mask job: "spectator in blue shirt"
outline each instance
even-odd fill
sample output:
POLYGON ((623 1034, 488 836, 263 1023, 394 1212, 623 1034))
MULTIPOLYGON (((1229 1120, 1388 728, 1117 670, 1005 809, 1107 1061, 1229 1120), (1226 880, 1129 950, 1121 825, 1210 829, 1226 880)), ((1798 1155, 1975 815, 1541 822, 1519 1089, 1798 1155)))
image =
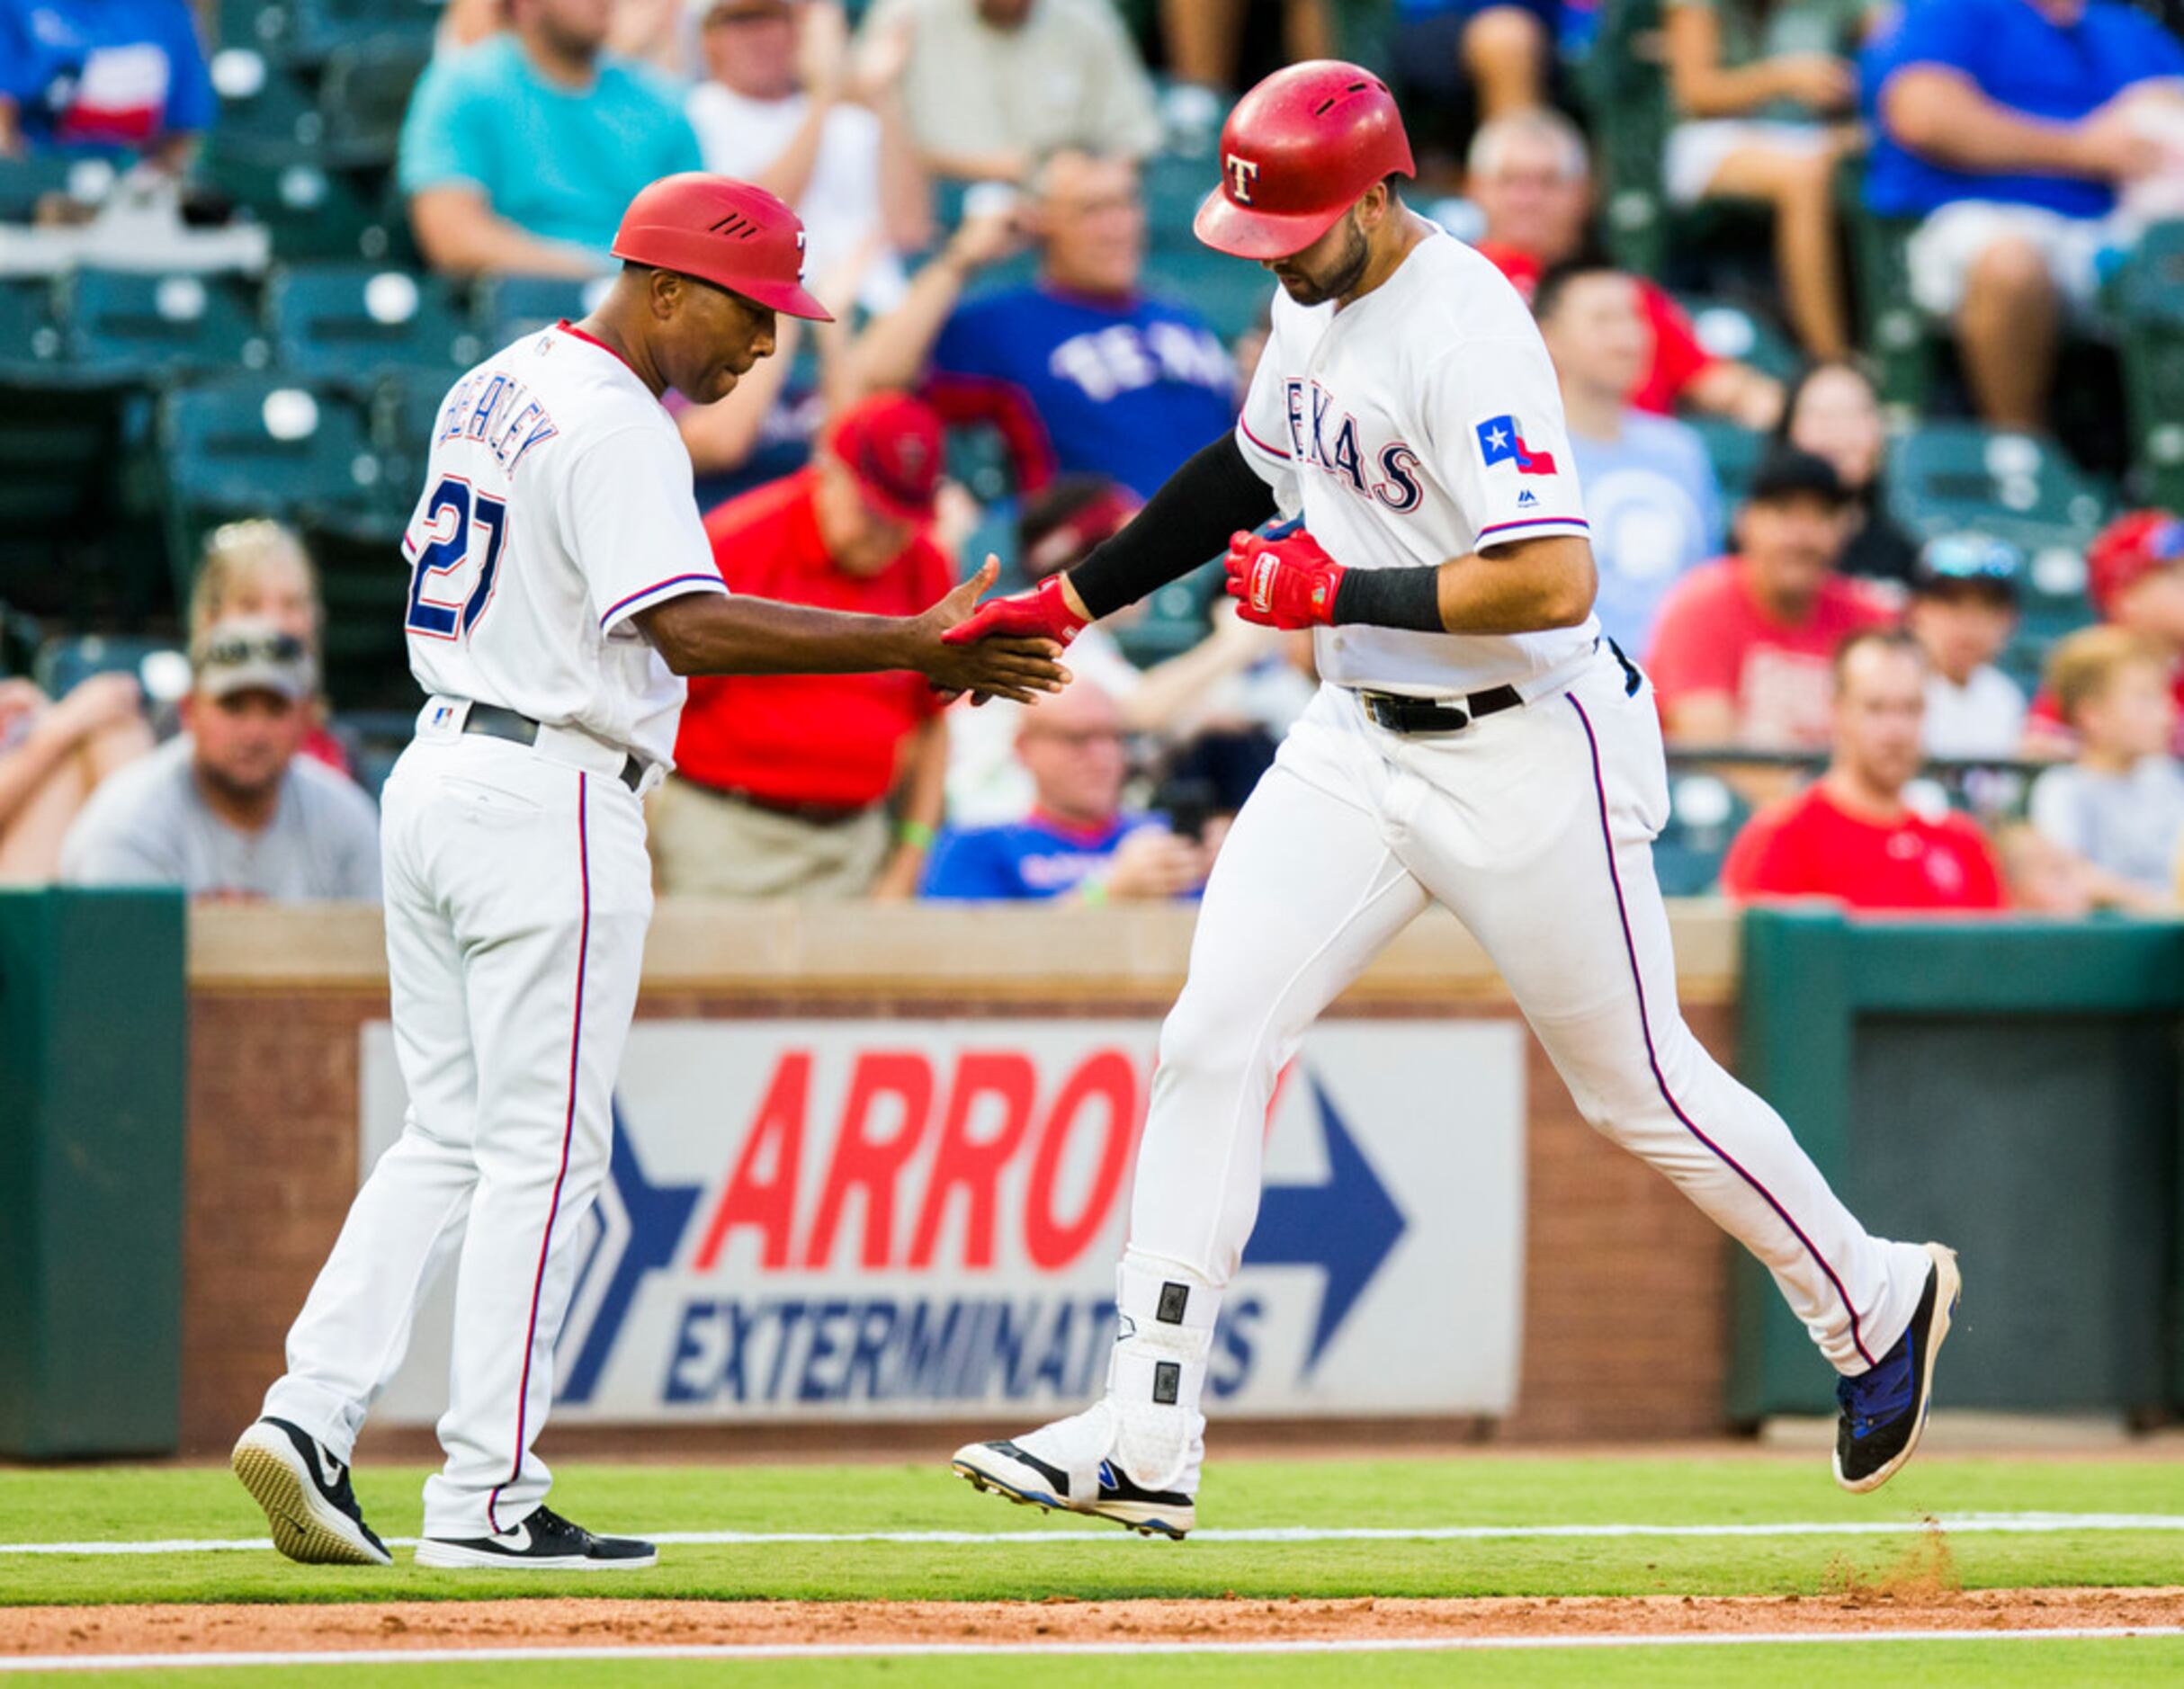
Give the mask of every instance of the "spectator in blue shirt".
POLYGON ((1168 898, 1195 893, 1204 885, 1217 844, 1177 836, 1156 817, 1125 812, 1121 799, 1129 768, 1121 715, 1114 700, 1094 684, 1081 678, 1025 710, 1017 737, 1017 755, 1032 778, 1035 804, 1025 820, 995 826, 947 828, 935 843, 921 892, 928 898, 1007 900, 1068 898, 1083 902, 1168 898))
POLYGON ((925 394, 951 422, 988 421, 1001 429, 1025 490, 1037 490, 1057 471, 1102 474, 1148 497, 1186 457, 1234 424, 1235 367, 1217 336, 1191 308, 1150 298, 1140 290, 1146 241, 1146 217, 1133 163, 1067 150, 1054 155, 1034 176, 1031 202, 1022 210, 969 218, 942 253, 919 272, 900 306, 872 325, 855 348, 854 377, 864 387, 910 387, 929 372, 925 394), (1026 232, 1040 242, 1041 267, 1036 282, 963 300, 971 278, 1018 249, 1026 232))
POLYGON ((676 95, 648 69, 604 54, 612 0, 509 0, 510 30, 436 58, 418 83, 402 132, 398 172, 419 247, 434 269, 461 276, 491 273, 587 276, 603 272, 620 218, 638 190, 662 175, 703 167, 699 145, 676 95))
POLYGON ((1914 0, 1864 55, 1862 72, 1876 132, 1866 184, 1868 204, 1884 216, 1921 219, 1908 252, 1911 294, 1925 311, 1953 323, 1972 396, 1984 419, 1999 426, 2029 431, 2044 425, 2063 313, 2091 306, 2105 255, 2130 244, 2135 233, 2116 216, 2118 186, 2178 167, 2178 161, 2147 132, 2144 107, 2184 101, 2184 45, 2124 0, 1914 0))
POLYGON ((0 0, 0 157, 24 150, 72 150, 143 157, 179 173, 188 166, 199 136, 212 121, 217 106, 192 11, 185 0, 0 0))
POLYGON ((1631 407, 1627 398, 1651 357, 1651 334, 1634 279, 1605 264, 1580 259, 1549 269, 1538 282, 1533 306, 1562 388, 1567 427, 1583 494, 1599 578, 1595 610, 1604 631, 1629 654, 1650 650, 1655 618, 1670 588, 1683 573, 1722 551, 1722 523, 1716 478, 1704 442, 1687 424, 1631 407))

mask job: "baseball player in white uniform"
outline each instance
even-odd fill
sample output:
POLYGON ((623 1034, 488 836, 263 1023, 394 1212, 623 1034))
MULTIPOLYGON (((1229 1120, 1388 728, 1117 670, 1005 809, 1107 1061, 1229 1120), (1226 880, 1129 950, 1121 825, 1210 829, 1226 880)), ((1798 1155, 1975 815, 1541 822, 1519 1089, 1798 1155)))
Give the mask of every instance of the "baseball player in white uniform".
POLYGON ((1446 904, 1485 946, 1589 1122, 1660 1169, 1764 1262, 1841 1381, 1836 1476, 1853 1490, 1883 1483, 1913 1452, 1960 1279, 1952 1251, 1871 1237, 1833 1193, 1774 1111, 1717 1065, 1680 1019, 1669 927, 1649 849, 1669 811, 1664 758, 1651 689, 1592 619, 1595 574, 1553 371, 1526 308, 1490 263, 1403 207, 1393 187, 1412 157, 1387 88, 1356 66, 1319 60, 1277 72, 1240 101, 1223 129, 1222 183, 1197 215, 1203 241, 1265 264, 1276 278, 1271 334, 1236 429, 1186 463, 1132 523, 1068 575, 984 607, 951 638, 993 630, 1067 637, 1229 545, 1230 591, 1249 620, 1313 631, 1321 689, 1234 824, 1204 894, 1184 990, 1164 1025, 1117 1291, 1120 1331, 1104 1397, 1088 1410, 1015 1439, 960 1449, 954 1469, 982 1488, 1177 1537, 1192 1527, 1204 1443, 1200 1397, 1217 1315, 1257 1216, 1264 1123, 1278 1074, 1320 1010, 1430 901, 1446 904), (1278 514, 1302 524, 1279 540, 1247 532, 1278 514))
POLYGON ((383 795, 385 907, 392 1023, 409 1105, 403 1133, 372 1169, 287 1342, 287 1369, 234 1449, 233 1468, 267 1514, 279 1550, 300 1561, 386 1565, 390 1556, 356 1507, 347 1464, 368 1409, 401 1363, 419 1301, 442 1267, 457 1270, 448 1408, 438 1427, 447 1462, 425 1485, 421 1565, 585 1569, 651 1565, 650 1543, 595 1536, 543 1506, 550 1473, 531 1450, 551 1400, 553 1345, 571 1291, 584 1222, 610 1160, 611 1091, 634 1005, 652 897, 641 800, 669 769, 686 674, 917 669, 942 690, 1025 698, 1060 684, 1056 643, 1031 637, 944 645, 939 634, 967 616, 992 567, 916 619, 850 615, 728 594, 694 503, 692 464, 659 396, 671 386, 700 404, 718 399, 773 345, 776 311, 824 321, 826 311, 801 285, 801 226, 771 193, 695 172, 656 182, 631 204, 613 248, 625 268, 598 311, 508 345, 457 381, 439 411, 423 490, 402 545, 412 573, 406 621, 413 670, 428 700, 383 795))

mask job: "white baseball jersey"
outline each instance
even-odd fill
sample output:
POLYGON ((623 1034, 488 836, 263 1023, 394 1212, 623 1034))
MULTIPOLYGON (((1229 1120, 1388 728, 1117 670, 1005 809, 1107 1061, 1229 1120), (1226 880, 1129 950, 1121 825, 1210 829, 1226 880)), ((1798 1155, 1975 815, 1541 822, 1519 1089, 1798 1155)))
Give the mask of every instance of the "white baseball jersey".
MULTIPOLYGON (((1588 532, 1556 377, 1528 308, 1492 263, 1439 231, 1417 245, 1383 285, 1337 312, 1332 303, 1306 308, 1275 289, 1270 335, 1240 417, 1237 437, 1245 457, 1273 488, 1285 514, 1302 512, 1306 530, 1345 567, 1426 567, 1519 538, 1588 532)), ((1426 694, 1468 693, 1540 676, 1580 658, 1599 632, 1590 617, 1580 627, 1511 636, 1446 635, 1353 625, 1314 630, 1320 675, 1346 686, 1426 694)))
POLYGON ((595 339, 565 325, 532 335, 502 350, 459 380, 443 403, 431 442, 425 486, 402 544, 413 572, 406 621, 412 672, 425 691, 508 708, 547 725, 573 727, 652 762, 670 763, 685 687, 630 621, 637 611, 693 591, 726 592, 694 502, 692 464, 672 418, 625 361, 595 339))

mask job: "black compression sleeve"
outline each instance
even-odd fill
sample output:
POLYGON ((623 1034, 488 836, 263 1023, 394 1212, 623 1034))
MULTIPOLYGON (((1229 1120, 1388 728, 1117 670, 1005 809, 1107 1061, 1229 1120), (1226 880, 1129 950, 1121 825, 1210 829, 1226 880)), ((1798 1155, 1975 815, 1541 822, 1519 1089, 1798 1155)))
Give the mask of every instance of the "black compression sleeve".
POLYGON ((1332 621, 1338 624, 1362 624, 1439 633, 1446 631, 1441 618, 1438 591, 1439 568, 1436 565, 1371 569, 1353 567, 1345 570, 1332 606, 1332 621))
POLYGON ((1255 529, 1276 513, 1273 492, 1246 461, 1231 433, 1204 447, 1170 476, 1139 514, 1070 572, 1070 579, 1093 619, 1104 617, 1168 584, 1226 550, 1232 532, 1255 529))

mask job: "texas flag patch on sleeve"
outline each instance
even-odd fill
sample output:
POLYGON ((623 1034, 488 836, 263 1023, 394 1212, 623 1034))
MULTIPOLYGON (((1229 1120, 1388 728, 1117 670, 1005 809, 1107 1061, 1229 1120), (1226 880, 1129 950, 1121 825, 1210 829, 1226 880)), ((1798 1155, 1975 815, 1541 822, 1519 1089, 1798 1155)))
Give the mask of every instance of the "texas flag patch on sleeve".
POLYGON ((1505 414, 1483 420, 1475 426, 1483 465, 1490 468, 1503 462, 1513 462, 1520 475, 1553 476, 1558 471, 1555 460, 1551 453, 1528 448, 1514 415, 1505 414))

